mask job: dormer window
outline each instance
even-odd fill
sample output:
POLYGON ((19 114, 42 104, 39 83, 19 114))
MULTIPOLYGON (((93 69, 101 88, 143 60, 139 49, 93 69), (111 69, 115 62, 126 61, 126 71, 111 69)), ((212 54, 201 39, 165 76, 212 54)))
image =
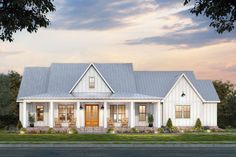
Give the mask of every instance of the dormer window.
POLYGON ((89 88, 95 88, 95 77, 89 77, 89 88))

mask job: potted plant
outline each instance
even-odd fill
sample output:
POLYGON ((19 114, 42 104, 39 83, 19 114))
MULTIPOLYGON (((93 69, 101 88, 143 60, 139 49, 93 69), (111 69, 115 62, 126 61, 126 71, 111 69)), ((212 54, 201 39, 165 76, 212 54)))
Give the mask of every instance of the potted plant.
POLYGON ((28 120, 29 118, 30 127, 34 127, 35 118, 34 114, 30 114, 29 112, 29 116, 28 120))
POLYGON ((154 119, 152 114, 148 114, 148 119, 149 127, 153 127, 153 125, 154 119))

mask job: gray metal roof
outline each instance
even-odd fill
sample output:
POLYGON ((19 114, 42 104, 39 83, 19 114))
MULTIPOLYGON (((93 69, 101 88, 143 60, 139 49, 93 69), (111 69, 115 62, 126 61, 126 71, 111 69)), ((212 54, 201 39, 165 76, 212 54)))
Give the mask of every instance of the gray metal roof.
POLYGON ((25 68, 21 85, 18 96, 18 100, 25 99, 93 99, 153 99, 162 99, 168 92, 175 83, 180 76, 184 73, 195 87, 202 97, 207 101, 219 101, 217 94, 211 81, 203 80, 197 80, 194 75, 193 71, 133 71, 132 63, 118 64, 113 63, 111 64, 94 64, 95 66, 104 78, 114 91, 115 93, 111 95, 107 95, 107 93, 102 93, 106 95, 101 95, 97 93, 86 93, 70 94, 69 92, 74 85, 90 64, 83 63, 75 64, 58 63, 54 63, 49 67, 33 67, 25 68))

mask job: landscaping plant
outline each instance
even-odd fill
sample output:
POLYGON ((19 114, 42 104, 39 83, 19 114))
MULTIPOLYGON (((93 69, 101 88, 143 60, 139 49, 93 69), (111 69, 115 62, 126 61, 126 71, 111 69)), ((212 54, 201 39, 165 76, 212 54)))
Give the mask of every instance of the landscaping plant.
POLYGON ((152 114, 148 114, 148 119, 149 127, 153 127, 153 125, 154 119, 152 114))
POLYGON ((23 127, 21 121, 19 119, 16 127, 19 131, 22 127, 23 127))
POLYGON ((29 116, 28 120, 29 118, 30 127, 34 127, 35 118, 34 114, 30 114, 29 112, 29 116))
POLYGON ((198 118, 196 121, 194 128, 195 131, 202 131, 202 124, 200 119, 198 118))
POLYGON ((76 128, 68 128, 67 133, 70 134, 77 134, 78 132, 76 128))

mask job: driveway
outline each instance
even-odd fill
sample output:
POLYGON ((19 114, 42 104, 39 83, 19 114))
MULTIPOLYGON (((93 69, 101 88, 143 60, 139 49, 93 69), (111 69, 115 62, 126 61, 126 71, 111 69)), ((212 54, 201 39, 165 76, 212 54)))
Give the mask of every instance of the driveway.
POLYGON ((23 146, 25 147, 0 147, 0 157, 58 157, 74 157, 78 156, 83 157, 236 157, 236 147, 192 147, 194 146, 188 147, 160 147, 116 147, 100 147, 100 146, 96 148, 96 146, 90 147, 33 147, 29 147, 23 146))

